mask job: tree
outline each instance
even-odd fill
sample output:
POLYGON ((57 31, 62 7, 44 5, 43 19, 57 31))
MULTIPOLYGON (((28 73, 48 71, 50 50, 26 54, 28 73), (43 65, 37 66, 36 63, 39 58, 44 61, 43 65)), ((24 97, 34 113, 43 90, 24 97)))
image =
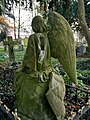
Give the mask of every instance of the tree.
MULTIPOLYGON (((89 29, 90 23, 90 14, 89 10, 90 12, 90 7, 89 0, 77 0, 79 1, 75 0, 51 0, 49 3, 48 1, 49 5, 49 9, 53 10, 59 13, 67 19, 67 20, 70 24, 72 28, 73 29, 77 31, 81 31, 82 32, 83 30, 83 34, 85 37, 89 47, 90 47, 90 33, 89 29), (73 23, 73 28, 72 26, 73 23)), ((44 1, 45 3, 45 0, 39 0, 38 1, 42 2, 44 1)))
POLYGON ((14 19, 14 35, 16 39, 16 33, 15 33, 15 18, 13 14, 14 14, 14 7, 13 6, 16 6, 19 7, 19 19, 18 19, 18 39, 20 37, 20 9, 21 9, 21 7, 23 7, 23 9, 27 10, 27 8, 31 8, 32 7, 32 0, 4 0, 0 2, 0 6, 2 6, 2 8, 0 7, 2 9, 0 11, 1 16, 2 14, 7 14, 10 17, 14 19), (11 12, 11 9, 13 11, 13 14, 10 13, 11 12), (3 8, 3 9, 2 8, 3 8))
MULTIPOLYGON (((42 3, 40 4, 41 6, 43 2, 44 6, 44 11, 45 9, 46 3, 50 4, 49 5, 49 9, 53 10, 59 13, 67 19, 67 20, 70 24, 72 27, 72 23, 73 25, 72 29, 80 31, 85 31, 83 32, 84 34, 84 35, 86 38, 88 44, 90 47, 90 34, 89 30, 90 24, 90 12, 89 14, 90 7, 89 0, 46 0, 48 1, 44 0, 38 0, 36 1, 42 3), (83 25, 82 23, 83 20, 83 25)), ((25 9, 29 8, 28 7, 32 9, 33 0, 21 0, 21 5, 24 6, 25 9)), ((10 11, 11 9, 11 7, 13 3, 17 3, 15 4, 18 5, 20 1, 18 0, 3 0, 5 1, 5 5, 10 11)))
POLYGON ((84 34, 89 47, 90 47, 90 33, 89 28, 86 22, 85 16, 85 12, 84 1, 82 0, 78 0, 78 15, 81 26, 83 33, 84 34))
POLYGON ((21 5, 25 7, 25 8, 29 8, 27 7, 31 8, 32 6, 32 0, 8 0, 4 0, 5 6, 9 11, 10 11, 14 3, 16 4, 16 7, 20 2, 21 1, 21 5))

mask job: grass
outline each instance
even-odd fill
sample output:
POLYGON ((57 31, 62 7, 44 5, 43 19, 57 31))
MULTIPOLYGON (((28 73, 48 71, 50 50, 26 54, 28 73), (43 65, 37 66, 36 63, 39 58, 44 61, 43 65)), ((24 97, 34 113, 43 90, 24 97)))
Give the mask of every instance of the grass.
POLYGON ((17 50, 19 51, 15 51, 15 60, 18 61, 22 61, 24 57, 25 51, 25 49, 22 51, 17 50))
MULTIPOLYGON (((26 48, 23 48, 25 49, 21 51, 16 48, 14 49, 15 59, 17 61, 22 61, 25 53, 26 48)), ((4 48, 2 46, 0 49, 0 62, 5 62, 9 61, 9 58, 4 58, 3 55, 6 54, 8 55, 8 50, 4 52, 4 48)))

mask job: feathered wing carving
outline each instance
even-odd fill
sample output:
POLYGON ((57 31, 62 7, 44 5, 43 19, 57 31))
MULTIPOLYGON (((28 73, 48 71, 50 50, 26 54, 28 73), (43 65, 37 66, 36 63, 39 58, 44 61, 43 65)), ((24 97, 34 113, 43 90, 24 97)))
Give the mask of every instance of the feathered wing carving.
POLYGON ((48 34, 48 38, 50 43, 51 52, 51 56, 55 58, 58 58, 59 62, 62 64, 64 69, 70 78, 72 82, 76 83, 76 58, 75 47, 75 43, 73 35, 71 28, 69 24, 64 17, 57 13, 52 11, 50 11, 48 15, 48 24, 49 24, 51 28, 48 34))

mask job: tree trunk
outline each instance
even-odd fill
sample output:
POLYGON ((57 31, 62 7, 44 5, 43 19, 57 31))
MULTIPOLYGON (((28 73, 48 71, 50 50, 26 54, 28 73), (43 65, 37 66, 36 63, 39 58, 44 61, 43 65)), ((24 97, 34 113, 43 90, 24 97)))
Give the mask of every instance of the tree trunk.
POLYGON ((20 4, 21 0, 19 0, 19 12, 18 23, 18 40, 20 36, 20 4))
POLYGON ((81 26, 82 29, 85 37, 88 45, 90 49, 90 33, 89 28, 86 22, 85 15, 85 9, 84 4, 84 0, 78 0, 78 13, 79 19, 81 26))

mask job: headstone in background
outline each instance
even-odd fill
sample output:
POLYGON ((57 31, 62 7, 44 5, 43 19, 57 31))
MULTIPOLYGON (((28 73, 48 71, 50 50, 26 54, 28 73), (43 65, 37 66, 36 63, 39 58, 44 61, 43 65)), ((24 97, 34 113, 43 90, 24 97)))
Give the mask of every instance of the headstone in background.
POLYGON ((18 39, 18 43, 21 44, 22 42, 22 38, 20 36, 18 39))
POLYGON ((27 47, 28 41, 28 37, 25 37, 24 42, 24 47, 27 47))
POLYGON ((88 47, 86 47, 86 51, 90 56, 90 48, 88 47))
POLYGON ((79 55, 83 55, 84 51, 84 47, 82 43, 79 47, 79 55))
POLYGON ((4 45, 8 45, 9 57, 9 59, 11 62, 15 60, 14 49, 14 45, 17 45, 17 41, 13 41, 12 36, 10 36, 6 39, 8 39, 8 41, 4 41, 3 43, 4 45))
POLYGON ((24 44, 19 44, 19 46, 18 46, 20 51, 23 51, 24 50, 23 45, 24 44))
POLYGON ((83 53, 86 53, 86 46, 84 44, 83 53))
POLYGON ((18 40, 18 45, 19 43, 18 48, 21 52, 23 49, 24 51, 23 46, 22 42, 23 44, 23 39, 20 37, 18 40))

